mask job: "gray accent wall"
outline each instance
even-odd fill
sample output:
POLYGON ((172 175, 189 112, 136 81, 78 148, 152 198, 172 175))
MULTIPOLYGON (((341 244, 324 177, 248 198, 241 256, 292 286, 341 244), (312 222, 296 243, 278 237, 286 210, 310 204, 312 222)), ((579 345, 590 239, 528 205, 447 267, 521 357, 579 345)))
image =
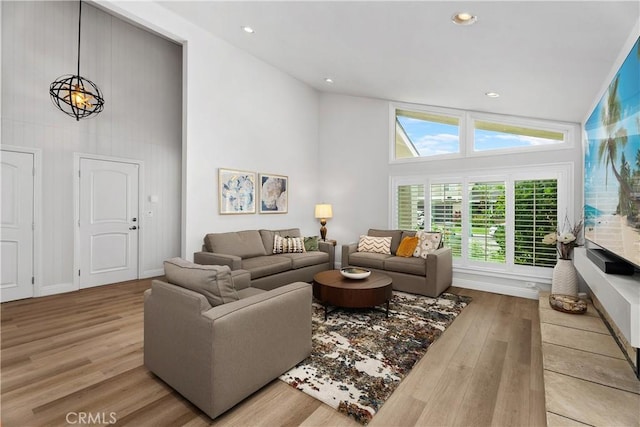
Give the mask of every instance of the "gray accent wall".
POLYGON ((104 111, 95 117, 78 121, 62 113, 52 104, 48 92, 49 84, 63 74, 76 74, 78 2, 20 2, 2 1, 1 6, 2 38, 2 145, 40 149, 42 158, 42 202, 41 247, 37 248, 41 256, 41 276, 36 279, 36 295, 50 293, 47 289, 72 290, 73 278, 74 228, 73 160, 76 153, 144 161, 139 224, 145 229, 140 241, 142 257, 139 261, 143 278, 163 274, 162 260, 180 255, 182 162, 182 46, 125 22, 87 3, 83 3, 80 74, 98 84, 106 100, 104 111), (156 204, 150 201, 150 195, 158 196, 156 204))

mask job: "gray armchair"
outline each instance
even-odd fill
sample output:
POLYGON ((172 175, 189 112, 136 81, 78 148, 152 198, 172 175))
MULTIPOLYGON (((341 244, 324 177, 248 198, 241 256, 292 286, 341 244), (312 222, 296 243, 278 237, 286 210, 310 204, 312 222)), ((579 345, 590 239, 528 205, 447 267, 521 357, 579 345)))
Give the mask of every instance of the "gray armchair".
POLYGON ((241 270, 230 273, 238 294, 238 300, 213 307, 204 295, 184 287, 154 279, 151 289, 145 291, 144 314, 144 364, 155 374, 213 419, 288 370, 311 353, 311 309, 312 289, 308 283, 292 283, 267 292, 249 287, 249 273, 241 270))

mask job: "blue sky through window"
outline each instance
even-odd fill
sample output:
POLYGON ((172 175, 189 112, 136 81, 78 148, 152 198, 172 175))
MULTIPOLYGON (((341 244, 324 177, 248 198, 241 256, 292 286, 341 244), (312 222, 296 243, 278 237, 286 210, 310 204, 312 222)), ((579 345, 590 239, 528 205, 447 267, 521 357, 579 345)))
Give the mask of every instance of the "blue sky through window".
MULTIPOLYGON (((516 126, 503 125, 487 122, 476 122, 477 126, 474 130, 474 151, 486 151, 556 144, 564 142, 564 135, 559 132, 552 132, 516 126), (499 131, 503 128, 507 131, 499 131)), ((397 115, 398 120, 407 135, 420 155, 424 157, 438 155, 460 153, 460 137, 459 126, 450 124, 397 115)))
POLYGON ((397 116, 398 120, 418 152, 422 156, 429 156, 445 154, 460 153, 459 134, 459 126, 422 120, 401 116, 397 116))

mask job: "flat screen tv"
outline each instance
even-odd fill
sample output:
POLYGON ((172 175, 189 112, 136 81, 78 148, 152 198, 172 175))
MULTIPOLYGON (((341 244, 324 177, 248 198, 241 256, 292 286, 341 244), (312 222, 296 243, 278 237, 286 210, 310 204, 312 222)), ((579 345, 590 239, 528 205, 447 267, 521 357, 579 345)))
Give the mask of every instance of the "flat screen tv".
POLYGON ((640 269, 640 37, 638 39, 585 124, 585 183, 584 187, 585 213, 585 238, 593 243, 640 269))

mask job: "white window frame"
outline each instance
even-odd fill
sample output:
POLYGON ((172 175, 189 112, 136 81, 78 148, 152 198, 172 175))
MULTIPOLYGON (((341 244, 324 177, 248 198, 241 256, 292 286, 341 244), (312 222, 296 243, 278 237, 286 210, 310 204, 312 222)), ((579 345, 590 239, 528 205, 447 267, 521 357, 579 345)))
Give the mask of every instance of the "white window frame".
POLYGON ((468 112, 466 124, 466 140, 468 157, 478 157, 491 156, 505 154, 513 154, 531 152, 549 151, 574 148, 575 144, 576 126, 568 123, 550 122, 519 117, 475 112, 468 112), (474 147, 475 139, 475 121, 485 121, 500 124, 515 126, 519 126, 546 131, 558 132, 564 134, 564 141, 552 144, 536 146, 522 147, 514 147, 502 149, 476 151, 474 147))
POLYGON ((423 184, 425 191, 425 230, 429 229, 431 222, 431 200, 430 196, 431 184, 461 183, 463 196, 462 207, 462 236, 461 247, 462 257, 453 259, 454 271, 460 272, 492 274, 501 277, 531 280, 533 278, 551 279, 552 269, 547 267, 518 265, 514 263, 514 218, 515 214, 514 195, 514 183, 521 180, 556 179, 558 205, 556 221, 561 225, 566 217, 574 218, 573 164, 569 162, 544 164, 529 167, 525 170, 515 167, 486 170, 467 170, 462 177, 459 173, 430 174, 390 177, 390 216, 389 228, 394 229, 398 223, 397 186, 402 185, 423 184), (505 231, 507 244, 504 264, 469 260, 469 203, 468 195, 470 182, 504 181, 506 194, 505 215, 507 226, 505 231))
POLYGON ((572 149, 575 147, 577 135, 580 135, 578 125, 570 123, 526 118, 513 116, 487 113, 405 103, 389 102, 389 164, 407 164, 454 159, 492 156, 506 154, 512 154, 572 149), (459 143, 460 149, 459 153, 436 155, 423 157, 396 159, 395 154, 396 120, 396 113, 397 109, 414 111, 420 113, 435 114, 457 118, 459 122, 459 143), (474 133, 476 120, 493 122, 508 125, 518 126, 563 133, 565 141, 554 144, 524 147, 515 147, 503 149, 479 151, 474 151, 474 133))
POLYGON ((439 160, 464 158, 466 149, 465 142, 466 117, 463 111, 459 110, 438 107, 401 103, 389 103, 389 138, 390 142, 389 151, 389 155, 390 163, 395 164, 410 163, 439 160), (447 116, 458 119, 459 135, 459 153, 443 154, 430 156, 411 158, 395 159, 395 152, 396 122, 396 109, 414 111, 418 113, 423 113, 447 116))

